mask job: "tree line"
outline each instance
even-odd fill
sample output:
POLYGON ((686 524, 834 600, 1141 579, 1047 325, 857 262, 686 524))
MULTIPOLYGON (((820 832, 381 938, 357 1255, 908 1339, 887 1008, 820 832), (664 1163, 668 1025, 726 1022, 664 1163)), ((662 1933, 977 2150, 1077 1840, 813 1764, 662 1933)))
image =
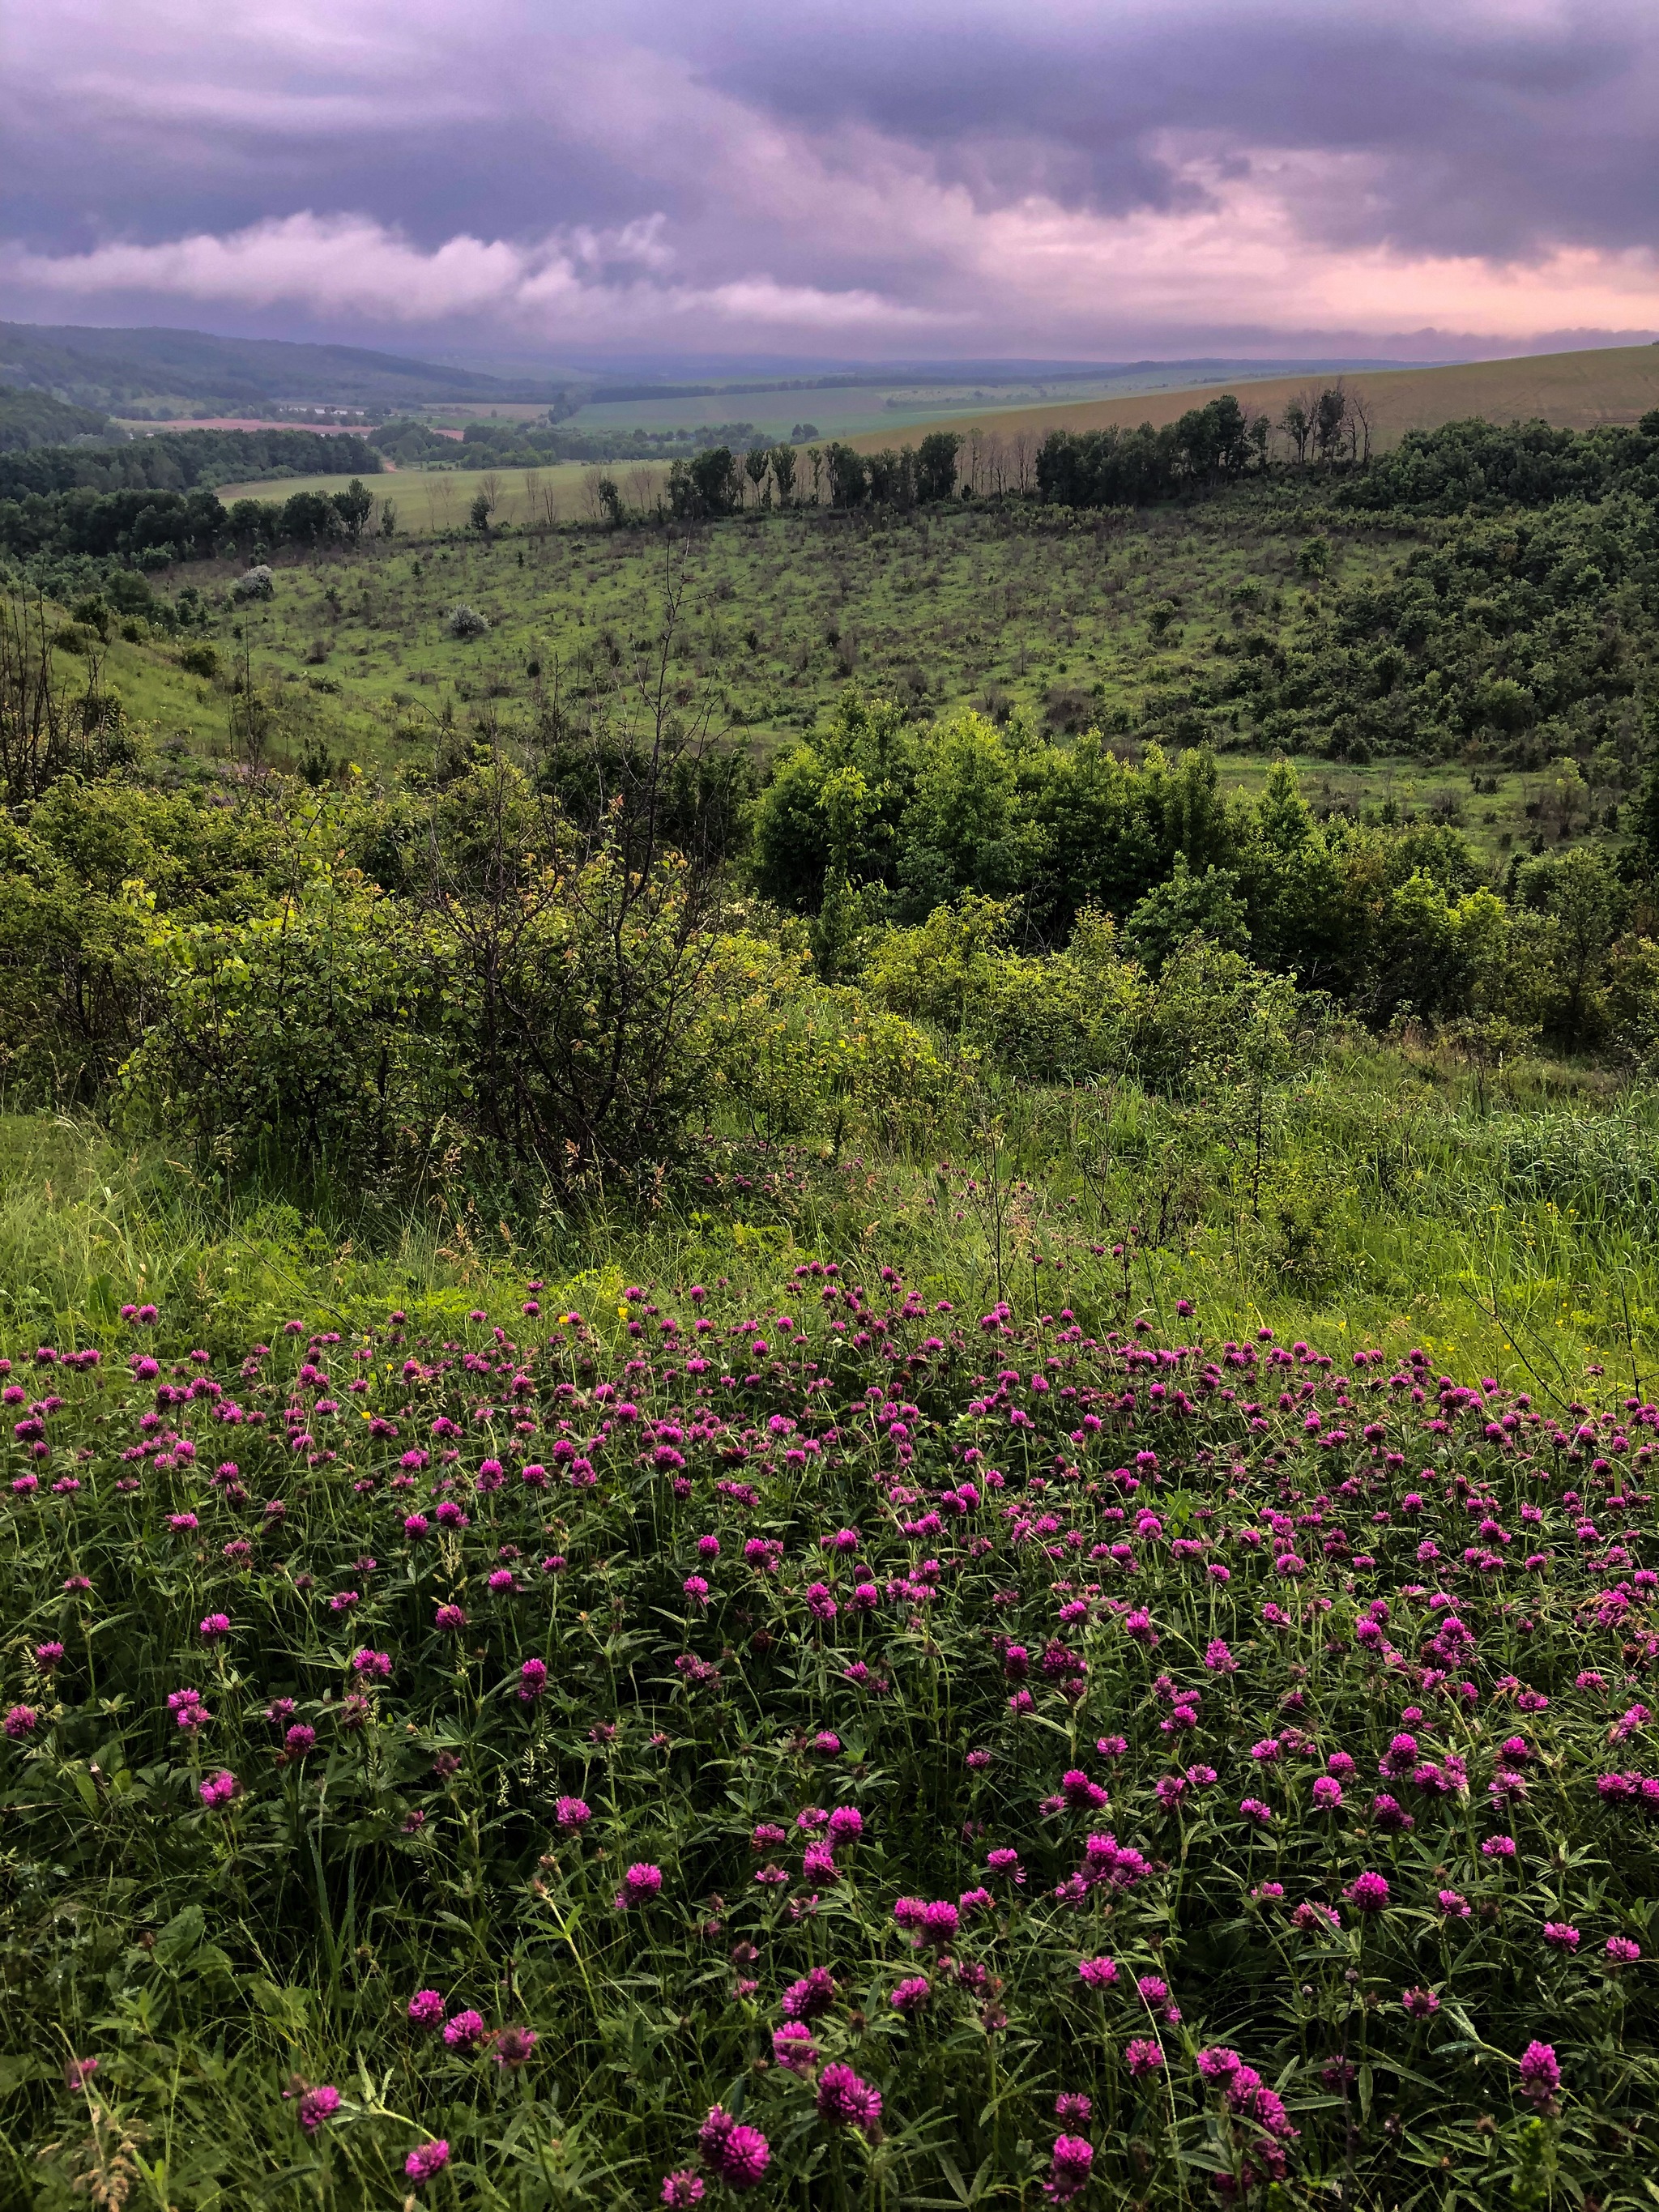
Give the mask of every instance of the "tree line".
POLYGON ((258 431, 185 431, 144 435, 119 445, 92 447, 54 445, 0 453, 0 501, 88 489, 98 492, 143 489, 186 490, 282 476, 360 476, 378 473, 384 465, 380 454, 361 436, 297 429, 258 431))
POLYGON ((596 463, 663 459, 689 452, 699 438, 746 448, 763 442, 751 422, 736 422, 694 428, 567 430, 550 425, 472 421, 457 440, 419 420, 395 419, 370 434, 368 443, 399 466, 443 465, 535 468, 564 460, 596 463))
MULTIPOLYGON (((88 489, 0 501, 0 550, 34 561, 87 560, 119 562, 143 569, 236 553, 245 556, 284 546, 309 550, 361 542, 375 504, 375 496, 356 477, 337 492, 301 490, 282 502, 244 497, 226 507, 212 490, 135 489, 101 493, 88 489)), ((380 501, 380 530, 386 536, 396 532, 395 501, 380 501)))

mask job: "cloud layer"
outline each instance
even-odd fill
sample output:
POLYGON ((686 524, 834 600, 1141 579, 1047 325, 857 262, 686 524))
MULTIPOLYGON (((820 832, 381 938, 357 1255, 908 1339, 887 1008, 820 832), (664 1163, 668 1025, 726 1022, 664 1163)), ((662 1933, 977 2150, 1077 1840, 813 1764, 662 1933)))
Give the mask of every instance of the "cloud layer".
POLYGON ((1403 0, 1386 14, 1351 0, 825 0, 809 11, 743 0, 615 0, 604 10, 519 0, 252 0, 234 12, 198 0, 14 0, 0 30, 0 134, 9 151, 0 271, 9 314, 50 320, 155 320, 582 353, 757 349, 851 356, 1514 350, 1547 332, 1642 336, 1659 329, 1659 15, 1629 0, 1403 0))

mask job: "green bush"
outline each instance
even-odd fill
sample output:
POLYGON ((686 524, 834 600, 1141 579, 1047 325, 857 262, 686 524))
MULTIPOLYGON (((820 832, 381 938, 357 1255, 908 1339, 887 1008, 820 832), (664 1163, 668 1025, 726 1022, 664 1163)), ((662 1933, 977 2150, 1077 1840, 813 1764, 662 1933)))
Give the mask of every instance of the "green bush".
POLYGON ((438 972, 428 943, 395 902, 351 872, 316 874, 275 913, 238 922, 157 921, 149 946, 157 984, 151 1023, 122 1074, 133 1118, 190 1146, 201 1165, 240 1176, 260 1168, 308 1188, 331 1174, 343 1180, 383 1176, 428 1146, 438 1132, 432 1106, 443 1088, 425 1043, 438 972))
POLYGON ((1196 937, 1177 949, 1156 981, 1145 986, 1139 996, 1127 1042, 1129 1059, 1140 1080, 1153 1091, 1181 1095, 1212 1094, 1218 1085, 1277 1079, 1292 1065, 1312 1016, 1290 981, 1255 968, 1243 956, 1196 937))
POLYGON ((742 936, 722 943, 720 963, 720 994, 710 1019, 717 1086, 727 1105, 768 1141, 827 1135, 836 1149, 851 1134, 865 1135, 901 1145, 924 1140, 948 1114, 972 1054, 946 1054, 929 1032, 849 987, 824 987, 811 981, 805 960, 759 937, 742 936))

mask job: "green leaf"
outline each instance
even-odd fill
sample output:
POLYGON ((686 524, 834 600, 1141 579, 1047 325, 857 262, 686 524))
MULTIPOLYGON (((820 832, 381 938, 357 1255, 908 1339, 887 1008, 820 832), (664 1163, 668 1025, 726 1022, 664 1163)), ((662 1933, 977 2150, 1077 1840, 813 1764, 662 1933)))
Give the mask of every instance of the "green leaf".
POLYGON ((157 1933, 154 1954, 158 1961, 167 1966, 177 1966, 191 1954, 202 1942, 205 1928, 204 1914, 200 1905, 191 1905, 184 1908, 157 1933))

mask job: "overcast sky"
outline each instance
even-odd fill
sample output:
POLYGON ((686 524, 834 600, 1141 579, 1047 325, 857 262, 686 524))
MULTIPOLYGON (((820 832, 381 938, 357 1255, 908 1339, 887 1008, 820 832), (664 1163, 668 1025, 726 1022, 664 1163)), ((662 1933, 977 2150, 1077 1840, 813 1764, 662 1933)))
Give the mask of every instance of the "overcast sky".
POLYGON ((0 21, 0 298, 14 319, 129 323, 569 355, 751 352, 836 357, 1355 353, 1434 357, 1659 333, 1659 0, 6 0, 0 21))

